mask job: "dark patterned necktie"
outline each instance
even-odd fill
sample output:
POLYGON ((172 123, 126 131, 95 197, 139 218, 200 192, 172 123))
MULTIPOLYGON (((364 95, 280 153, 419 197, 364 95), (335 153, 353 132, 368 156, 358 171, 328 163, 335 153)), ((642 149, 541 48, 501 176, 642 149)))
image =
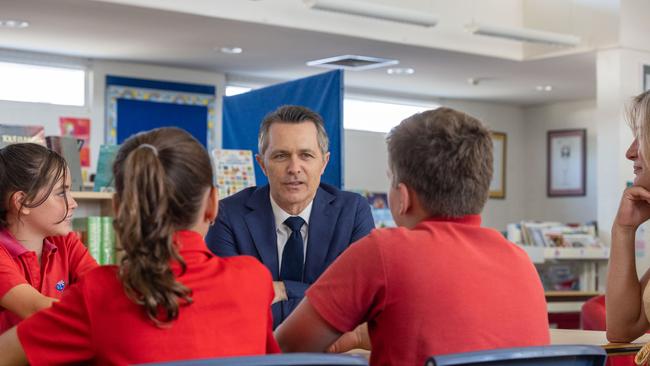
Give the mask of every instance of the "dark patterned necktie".
POLYGON ((291 233, 284 247, 282 257, 280 278, 283 280, 302 281, 303 265, 303 257, 304 245, 301 233, 301 228, 305 222, 301 217, 297 216, 288 217, 283 223, 291 229, 291 233))

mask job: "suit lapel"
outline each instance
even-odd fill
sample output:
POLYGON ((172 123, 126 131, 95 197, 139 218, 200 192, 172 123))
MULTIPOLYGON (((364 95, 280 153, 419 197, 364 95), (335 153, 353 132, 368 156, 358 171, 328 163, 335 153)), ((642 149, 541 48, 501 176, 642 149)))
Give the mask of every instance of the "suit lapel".
POLYGON ((269 186, 267 185, 253 192, 246 204, 251 210, 244 218, 249 231, 253 239, 254 244, 260 256, 261 261, 269 268, 275 280, 279 279, 279 271, 277 247, 277 238, 275 230, 275 224, 274 215, 271 207, 269 195, 269 186))
POLYGON ((307 253, 304 272, 304 279, 308 282, 314 281, 320 273, 326 259, 338 215, 337 211, 331 203, 336 197, 319 187, 313 203, 309 221, 309 232, 307 246, 307 253))

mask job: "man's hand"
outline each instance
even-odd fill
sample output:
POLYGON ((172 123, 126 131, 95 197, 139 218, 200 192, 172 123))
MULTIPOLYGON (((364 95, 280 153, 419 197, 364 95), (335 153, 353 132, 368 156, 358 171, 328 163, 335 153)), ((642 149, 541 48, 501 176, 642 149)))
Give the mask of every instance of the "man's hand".
POLYGON ((274 295, 275 293, 274 298, 272 304, 274 304, 280 301, 284 301, 289 299, 288 298, 285 287, 284 282, 280 281, 273 281, 274 295))
POLYGON ((328 353, 343 353, 355 349, 360 349, 371 350, 371 345, 368 332, 367 323, 363 323, 353 330, 353 331, 345 333, 331 345, 327 350, 328 353))

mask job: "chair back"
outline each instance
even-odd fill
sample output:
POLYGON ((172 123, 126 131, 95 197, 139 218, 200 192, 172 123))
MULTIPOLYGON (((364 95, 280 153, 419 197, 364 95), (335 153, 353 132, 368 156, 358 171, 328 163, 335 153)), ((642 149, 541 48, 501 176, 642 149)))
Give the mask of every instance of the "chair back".
POLYGON ((501 349, 443 355, 430 357, 426 362, 424 366, 480 365, 481 366, 517 366, 521 365, 540 366, 604 366, 606 358, 606 353, 601 347, 582 345, 553 345, 549 346, 541 346, 514 348, 501 349))
POLYGON ((606 316, 605 295, 599 295, 588 300, 581 306, 581 318, 580 316, 581 329, 605 331, 606 329, 606 316))
POLYGON ((332 354, 312 353, 294 353, 292 354, 279 354, 255 356, 226 357, 220 358, 193 360, 155 363, 145 364, 148 366, 367 366, 368 362, 365 358, 358 356, 332 354))

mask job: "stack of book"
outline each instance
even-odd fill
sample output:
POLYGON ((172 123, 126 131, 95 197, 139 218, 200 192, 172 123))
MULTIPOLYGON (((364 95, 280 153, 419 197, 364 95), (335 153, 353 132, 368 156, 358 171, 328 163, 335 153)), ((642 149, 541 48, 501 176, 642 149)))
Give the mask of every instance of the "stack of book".
MULTIPOLYGON (((597 237, 597 229, 595 224, 573 225, 557 223, 558 222, 540 222, 522 221, 519 226, 521 244, 540 247, 567 248, 602 248, 603 246, 597 237)), ((510 235, 510 227, 509 229, 509 237, 510 235)))
POLYGON ((73 227, 75 231, 87 248, 92 257, 101 265, 116 264, 116 247, 115 232, 113 228, 113 218, 109 216, 89 216, 87 217, 73 219, 73 227))

